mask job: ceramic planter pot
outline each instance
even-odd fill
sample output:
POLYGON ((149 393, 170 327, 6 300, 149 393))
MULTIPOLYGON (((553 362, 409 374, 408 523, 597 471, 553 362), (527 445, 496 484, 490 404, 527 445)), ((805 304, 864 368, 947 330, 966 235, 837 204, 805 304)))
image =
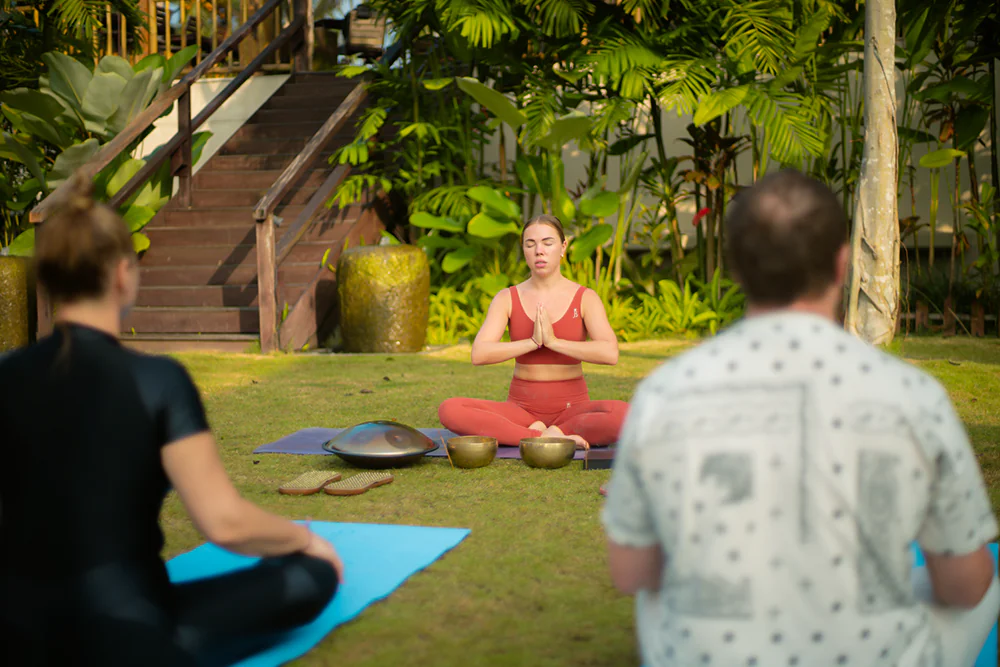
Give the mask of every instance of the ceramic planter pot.
POLYGON ((28 345, 35 338, 35 294, 29 260, 19 257, 0 256, 0 353, 28 345))

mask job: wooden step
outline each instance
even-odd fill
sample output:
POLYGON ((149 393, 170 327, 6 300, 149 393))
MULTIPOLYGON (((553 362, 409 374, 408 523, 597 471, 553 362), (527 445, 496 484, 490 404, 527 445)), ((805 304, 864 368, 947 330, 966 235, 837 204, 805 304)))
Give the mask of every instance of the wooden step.
POLYGON ((278 139, 311 138, 321 126, 322 122, 311 121, 307 122, 293 122, 258 124, 246 124, 234 133, 228 141, 239 141, 249 139, 278 139))
MULTIPOLYGON (((256 241, 256 230, 252 223, 239 226, 213 227, 190 226, 182 227, 147 227, 144 231, 150 239, 152 246, 185 246, 254 245, 256 241)), ((313 224, 307 229, 302 237, 300 242, 320 242, 333 233, 330 224, 313 224)), ((279 239, 284 232, 284 228, 278 227, 277 234, 279 239)), ((358 216, 354 214, 351 220, 356 220, 358 216)), ((332 226, 344 223, 337 221, 332 226)))
POLYGON ((157 307, 136 307, 129 312, 122 324, 123 331, 141 333, 259 333, 259 315, 256 308, 244 307, 210 308, 193 307, 181 308, 157 307))
MULTIPOLYGON (((151 286, 200 285, 243 285, 256 284, 257 270, 255 265, 245 264, 198 267, 185 266, 181 267, 169 266, 147 267, 140 264, 140 284, 151 286)), ((294 263, 286 260, 278 269, 278 284, 287 284, 306 283, 312 279, 318 267, 318 262, 294 263)))
POLYGON ((335 91, 315 91, 311 92, 299 91, 294 94, 275 94, 262 106, 260 110, 285 109, 303 110, 308 109, 321 109, 328 110, 328 113, 333 113, 347 97, 349 90, 343 92, 335 91))
POLYGON ((327 96, 334 95, 346 96, 361 82, 360 78, 349 79, 342 77, 325 77, 313 80, 309 79, 301 79, 288 81, 276 91, 273 97, 282 97, 311 95, 316 96, 323 95, 327 96))
POLYGON ((279 124, 295 122, 317 123, 317 128, 330 117, 333 112, 323 108, 313 109, 262 109, 257 112, 248 120, 248 124, 266 124, 275 123, 279 124))
POLYGON ((234 353, 245 353, 259 349, 259 336, 255 334, 207 334, 149 333, 137 333, 123 332, 118 339, 124 346, 137 351, 155 354, 192 351, 234 353))
MULTIPOLYGON (((253 207, 267 192, 267 188, 257 188, 259 189, 231 190, 192 190, 192 208, 202 208, 206 209, 221 208, 246 207, 250 213, 253 207)), ((281 202, 287 205, 306 204, 318 188, 314 187, 296 189, 287 195, 281 202)))
MULTIPOLYGON (((256 266, 256 245, 170 246, 159 244, 150 247, 142 257, 142 267, 200 267, 249 264, 256 266)), ((299 242, 291 250, 285 262, 313 262, 317 267, 327 249, 333 250, 340 240, 335 238, 329 241, 299 242)))
MULTIPOLYGON (((230 171, 215 170, 207 173, 200 172, 194 176, 194 187, 198 190, 219 190, 261 188, 266 190, 272 187, 282 174, 282 170, 230 171)), ((306 172, 300 180, 293 184, 293 187, 319 187, 326 180, 333 168, 318 158, 310 171, 306 172)))
MULTIPOLYGON (((253 211, 252 206, 224 207, 200 209, 165 208, 148 224, 147 230, 166 227, 212 227, 250 225, 254 224, 253 211)), ((295 219, 304 209, 304 205, 293 205, 280 208, 275 212, 278 216, 290 221, 295 219)))
MULTIPOLYGON (((221 155, 274 155, 292 153, 296 155, 303 149, 312 135, 295 138, 276 138, 268 139, 240 137, 232 137, 220 150, 221 155)), ((324 148, 331 152, 340 146, 354 141, 355 133, 353 127, 346 127, 340 132, 331 137, 324 148)))
MULTIPOLYGON (((200 169, 199 173, 209 171, 230 171, 275 170, 282 171, 290 164, 297 154, 285 153, 284 154, 262 155, 234 155, 216 154, 200 169)), ((326 164, 328 159, 333 153, 333 147, 322 151, 316 162, 326 164)))
MULTIPOLYGON (((249 285, 217 285, 141 287, 135 305, 141 307, 256 307, 258 293, 256 284, 249 285)), ((307 285, 301 284, 279 285, 277 292, 277 301, 279 308, 285 303, 294 303, 307 285)))

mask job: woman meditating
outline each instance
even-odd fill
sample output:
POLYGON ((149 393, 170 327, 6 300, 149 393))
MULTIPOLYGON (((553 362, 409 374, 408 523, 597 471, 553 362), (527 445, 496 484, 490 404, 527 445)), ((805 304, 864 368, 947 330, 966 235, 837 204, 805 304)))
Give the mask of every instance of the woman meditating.
POLYGON ((528 222, 522 232, 522 249, 532 275, 528 280, 496 294, 472 346, 472 363, 476 365, 496 364, 515 358, 515 367, 506 402, 451 397, 439 406, 439 418, 443 426, 457 434, 495 437, 501 445, 517 446, 522 438, 542 436, 569 436, 580 446, 615 444, 629 404, 614 400, 590 401, 581 362, 616 365, 619 347, 598 294, 563 277, 559 268, 568 244, 560 221, 551 215, 541 215, 528 222), (511 342, 500 341, 506 328, 511 342))
POLYGON ((231 663, 274 642, 275 634, 312 621, 334 596, 343 565, 332 545, 303 526, 264 511, 240 496, 229 480, 212 437, 198 392, 184 368, 172 359, 130 352, 118 343, 122 312, 136 301, 139 273, 129 229, 114 211, 89 199, 89 183, 76 179, 74 196, 40 230, 34 258, 38 281, 55 307, 55 332, 31 346, 0 357, 0 422, 3 426, 0 472, 0 665, 180 666, 231 663), (199 533, 229 551, 261 558, 257 565, 226 575, 172 585, 160 554, 165 542, 158 522, 162 502, 172 486, 199 533))

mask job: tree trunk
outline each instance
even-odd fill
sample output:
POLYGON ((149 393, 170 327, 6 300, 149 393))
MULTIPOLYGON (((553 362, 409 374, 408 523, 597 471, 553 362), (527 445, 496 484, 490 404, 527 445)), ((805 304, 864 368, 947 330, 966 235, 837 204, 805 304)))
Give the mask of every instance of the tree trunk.
POLYGON ((899 232, 897 192, 898 149, 894 76, 895 34, 895 4, 893 0, 870 0, 866 5, 864 69, 864 112, 865 140, 860 179, 857 191, 852 233, 852 257, 845 328, 870 343, 880 345, 892 342, 899 306, 899 232))

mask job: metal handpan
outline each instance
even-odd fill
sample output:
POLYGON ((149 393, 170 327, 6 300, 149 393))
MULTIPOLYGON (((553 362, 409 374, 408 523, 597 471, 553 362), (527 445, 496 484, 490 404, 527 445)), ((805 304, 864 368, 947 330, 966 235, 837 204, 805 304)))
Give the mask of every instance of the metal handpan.
POLYGON ((414 462, 439 447, 431 439, 414 428, 396 422, 384 420, 376 420, 358 424, 345 430, 323 445, 324 450, 337 455, 349 463, 366 468, 389 468, 414 462))

